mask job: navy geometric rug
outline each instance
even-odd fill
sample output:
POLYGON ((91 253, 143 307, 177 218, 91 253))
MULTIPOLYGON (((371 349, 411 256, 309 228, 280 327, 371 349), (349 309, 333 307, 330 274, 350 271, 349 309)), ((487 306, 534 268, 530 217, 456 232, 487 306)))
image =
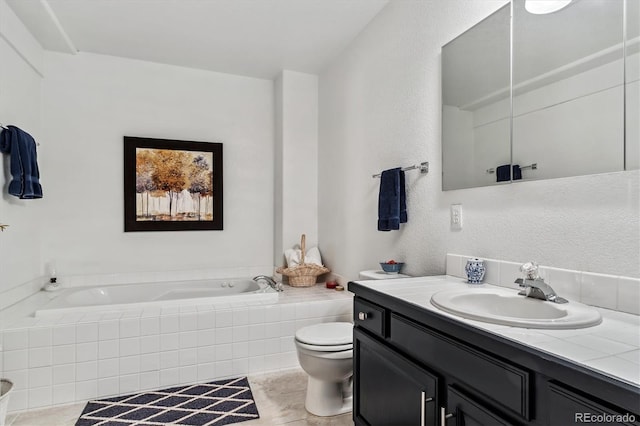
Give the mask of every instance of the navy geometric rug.
POLYGON ((225 425, 260 418, 247 378, 243 377, 202 384, 176 387, 155 391, 89 401, 78 420, 76 426, 125 426, 138 425, 142 426, 175 425, 203 426, 208 425, 225 425))

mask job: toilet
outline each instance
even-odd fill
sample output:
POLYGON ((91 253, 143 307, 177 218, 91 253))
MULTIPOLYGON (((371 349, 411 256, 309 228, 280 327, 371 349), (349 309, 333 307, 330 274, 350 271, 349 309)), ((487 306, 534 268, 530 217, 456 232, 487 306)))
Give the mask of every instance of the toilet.
POLYGON ((308 375, 308 383, 305 404, 305 408, 311 413, 318 416, 332 416, 342 414, 352 410, 353 338, 353 325, 348 322, 330 322, 303 327, 295 333, 295 343, 299 362, 302 368, 308 375))
POLYGON ((398 273, 396 274, 389 274, 381 270, 365 270, 359 272, 359 280, 382 280, 402 278, 406 278, 411 277, 408 275, 398 273))

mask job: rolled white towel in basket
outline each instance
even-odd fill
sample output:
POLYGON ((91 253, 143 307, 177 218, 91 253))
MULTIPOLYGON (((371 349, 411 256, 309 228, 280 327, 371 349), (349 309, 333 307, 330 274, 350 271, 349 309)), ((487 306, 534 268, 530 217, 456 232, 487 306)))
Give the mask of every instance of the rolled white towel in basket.
MULTIPOLYGON (((284 254, 287 262, 287 267, 291 268, 300 264, 301 256, 301 249, 287 249, 284 254)), ((306 252, 304 262, 306 264, 315 264, 323 267, 321 256, 318 247, 313 247, 306 252)))

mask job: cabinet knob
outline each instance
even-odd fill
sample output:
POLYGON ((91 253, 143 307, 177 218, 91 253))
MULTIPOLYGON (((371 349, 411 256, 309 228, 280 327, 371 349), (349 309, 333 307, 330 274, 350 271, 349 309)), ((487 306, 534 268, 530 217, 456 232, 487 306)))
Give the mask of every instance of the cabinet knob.
POLYGON ((447 420, 453 417, 455 417, 455 414, 451 413, 446 414, 446 409, 445 407, 441 407, 440 410, 440 414, 441 414, 440 418, 441 422, 441 426, 446 426, 447 422, 447 420))
POLYGON ((361 320, 366 320, 368 317, 368 313, 366 312, 359 312, 358 315, 358 319, 361 320))

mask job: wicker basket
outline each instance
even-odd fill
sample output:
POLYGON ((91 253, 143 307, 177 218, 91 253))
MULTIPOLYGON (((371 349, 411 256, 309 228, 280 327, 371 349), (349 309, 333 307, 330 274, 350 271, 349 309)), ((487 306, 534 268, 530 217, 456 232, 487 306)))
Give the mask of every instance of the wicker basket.
POLYGON ((289 285, 295 287, 307 287, 314 286, 316 283, 317 276, 330 272, 330 270, 326 267, 314 264, 304 264, 306 250, 305 243, 306 238, 304 233, 301 237, 301 256, 300 263, 296 266, 284 268, 283 266, 276 269, 277 273, 287 276, 289 285))

